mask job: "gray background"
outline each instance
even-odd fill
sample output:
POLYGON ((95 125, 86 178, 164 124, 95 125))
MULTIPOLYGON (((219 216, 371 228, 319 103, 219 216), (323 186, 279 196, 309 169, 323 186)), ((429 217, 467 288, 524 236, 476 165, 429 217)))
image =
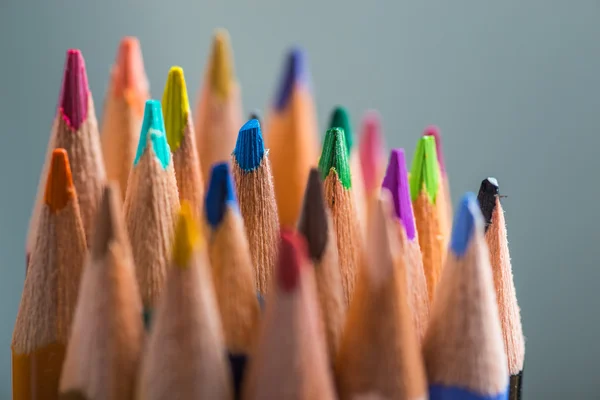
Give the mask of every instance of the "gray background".
POLYGON ((382 112, 388 146, 406 146, 410 157, 422 128, 432 122, 442 127, 454 203, 465 190, 476 191, 482 178, 496 175, 507 198, 504 202, 516 284, 527 338, 525 390, 526 399, 597 398, 600 324, 597 308, 600 250, 596 225, 598 186, 593 174, 600 166, 597 158, 600 79, 600 3, 596 0, 561 1, 541 0, 465 1, 287 1, 263 0, 233 5, 215 1, 50 1, 0 0, 0 116, 3 143, 0 161, 0 251, 3 270, 0 285, 0 399, 10 397, 10 340, 24 278, 24 237, 58 95, 65 52, 70 46, 82 49, 87 63, 89 79, 100 116, 109 70, 121 35, 139 36, 154 96, 160 97, 169 66, 179 64, 186 70, 188 86, 195 100, 214 27, 224 26, 230 30, 245 109, 265 108, 273 93, 285 49, 296 42, 309 50, 321 127, 325 125, 330 108, 340 101, 350 109, 356 126, 364 109, 375 108, 382 112))

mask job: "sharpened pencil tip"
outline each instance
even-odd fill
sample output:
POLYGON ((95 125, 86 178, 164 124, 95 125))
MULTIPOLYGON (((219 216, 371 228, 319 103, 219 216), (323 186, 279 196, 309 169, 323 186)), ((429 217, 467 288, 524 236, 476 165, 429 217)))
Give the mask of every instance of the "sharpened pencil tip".
POLYGON ((104 186, 97 212, 95 223, 95 233, 93 237, 94 242, 91 248, 91 255, 98 257, 102 257, 108 249, 110 243, 118 237, 124 229, 122 225, 121 204, 121 196, 119 187, 116 182, 109 182, 104 186))
POLYGON ((214 230, 221 222, 224 216, 227 207, 233 207, 237 208, 237 201, 235 193, 234 186, 230 170, 229 164, 224 162, 215 164, 212 169, 205 202, 206 216, 208 222, 214 230))
POLYGON ((183 69, 177 66, 173 66, 169 71, 162 99, 162 104, 165 120, 166 135, 168 143, 172 151, 176 151, 180 146, 188 120, 189 110, 189 103, 185 79, 183 69))
POLYGON ((424 136, 431 136, 435 138, 436 152, 438 163, 442 174, 446 173, 444 158, 443 153, 442 142, 440 130, 437 126, 433 125, 428 125, 425 129, 423 133, 424 136))
POLYGON ((265 153, 264 143, 259 121, 255 119, 251 119, 243 125, 239 132, 233 154, 237 163, 243 171, 248 172, 252 171, 259 167, 265 153))
POLYGON ((165 130, 165 126, 163 118, 161 103, 157 100, 148 100, 146 102, 143 121, 136 156, 134 162, 136 166, 150 143, 156 157, 159 161, 164 169, 168 167, 171 158, 170 149, 166 139, 165 130))
POLYGON ((223 29, 218 29, 215 33, 212 46, 212 52, 209 61, 209 82, 214 93, 225 99, 229 96, 234 83, 234 72, 232 51, 231 49, 229 33, 223 29))
POLYGON ((192 207, 190 205, 187 201, 183 200, 180 209, 175 228, 173 244, 173 259, 175 264, 181 268, 185 268, 189 266, 189 262, 195 250, 200 242, 200 231, 193 217, 192 207))
POLYGON ((298 47, 295 47, 290 50, 287 56, 279 89, 276 96, 275 105, 276 110, 281 111, 286 108, 292 95, 295 84, 308 85, 308 63, 307 56, 304 50, 298 47))
POLYGON ((249 116, 249 120, 256 119, 259 123, 260 126, 261 122, 261 115, 259 111, 257 110, 255 110, 251 112, 249 116))
POLYGON ((431 136, 422 136, 417 143, 417 148, 414 156, 410 174, 410 187, 412 202, 416 200, 422 190, 427 193, 430 202, 435 204, 437 195, 439 188, 439 167, 437 159, 435 138, 431 136))
POLYGON ((46 183, 44 200, 52 212, 57 212, 63 209, 71 199, 75 197, 75 190, 73 184, 70 166, 66 149, 59 148, 54 150, 52 153, 51 163, 46 183))
POLYGON ((406 166, 404 149, 400 148, 391 151, 388 165, 382 186, 388 190, 392 196, 392 202, 396 217, 400 219, 405 229, 408 240, 414 240, 416 231, 410 195, 410 188, 406 166))
POLYGON ((62 85, 59 103, 59 107, 62 117, 70 128, 74 130, 78 130, 87 117, 89 89, 84 59, 80 51, 76 49, 70 49, 67 52, 62 85))
POLYGON ((306 244, 303 237, 296 232, 284 228, 281 232, 281 240, 279 253, 278 276, 278 281, 279 285, 284 292, 291 292, 298 287, 302 265, 306 256, 306 244))
POLYGON ((138 38, 132 37, 124 37, 120 43, 116 61, 112 84, 116 94, 124 97, 129 105, 141 116, 144 111, 144 104, 148 96, 149 90, 149 84, 146 76, 141 48, 138 38))
POLYGON ((329 128, 341 128, 344 132, 344 136, 346 145, 346 149, 349 155, 353 147, 354 135, 351 125, 350 118, 346 109, 341 106, 336 106, 333 111, 330 118, 329 128))
POLYGON ((304 201, 298 228, 299 232, 303 234, 307 242, 309 256, 316 261, 320 260, 326 248, 328 237, 328 218, 326 206, 323 194, 322 183, 319 172, 316 168, 312 168, 309 173, 308 181, 306 187, 304 197, 304 201))
POLYGON ((347 189, 351 189, 351 175, 343 130, 339 128, 333 128, 328 130, 327 130, 319 163, 319 171, 320 169, 322 179, 325 180, 332 170, 335 171, 343 186, 347 189))
POLYGON ((458 256, 464 255, 467 249, 472 236, 478 224, 481 224, 481 220, 482 218, 477 199, 473 193, 469 192, 463 196, 459 205, 457 214, 455 217, 450 243, 451 250, 458 256))
POLYGON ((379 173, 381 160, 383 159, 384 147, 382 138, 380 117, 378 112, 371 110, 365 115, 362 124, 362 130, 359 147, 359 153, 365 188, 370 192, 374 191, 381 183, 379 173))
POLYGON ((499 188, 497 180, 492 177, 490 177, 483 180, 480 187, 477 198, 479 203, 480 207, 485 223, 485 230, 487 230, 491 224, 494 210, 495 210, 498 197, 499 193, 499 188))

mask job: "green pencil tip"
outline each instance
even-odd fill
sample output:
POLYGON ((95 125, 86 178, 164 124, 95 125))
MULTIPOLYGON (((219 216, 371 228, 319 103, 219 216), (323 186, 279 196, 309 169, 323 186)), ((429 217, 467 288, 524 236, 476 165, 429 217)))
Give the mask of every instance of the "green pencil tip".
POLYGON ((342 128, 330 128, 326 133, 321 156, 319 162, 319 169, 322 179, 325 180, 332 170, 336 173, 342 184, 347 189, 351 189, 351 175, 348 160, 348 152, 346 146, 345 134, 342 128))
POLYGON ((432 136, 424 136, 419 139, 413 160, 410 175, 410 185, 411 199, 414 203, 422 190, 425 190, 431 203, 435 203, 439 187, 439 165, 437 159, 435 138, 432 136))
POLYGON ((183 68, 175 66, 170 69, 164 91, 162 100, 162 104, 165 120, 166 135, 168 143, 172 150, 175 151, 179 148, 183 137, 188 118, 189 110, 189 104, 183 68))
POLYGON ((350 118, 346 109, 341 106, 337 106, 333 111, 330 119, 329 128, 340 128, 344 131, 346 148, 348 153, 349 154, 353 147, 353 142, 354 136, 353 131, 351 125, 350 118))

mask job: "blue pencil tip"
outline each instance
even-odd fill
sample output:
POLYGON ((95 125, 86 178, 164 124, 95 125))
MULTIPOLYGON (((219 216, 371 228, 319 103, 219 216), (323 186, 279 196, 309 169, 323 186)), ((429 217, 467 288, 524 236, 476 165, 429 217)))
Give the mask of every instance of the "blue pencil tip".
POLYGON ((456 255, 460 256, 464 255, 466 251, 471 238, 477 225, 481 225, 482 221, 482 217, 479 208, 476 196, 473 193, 469 192, 463 196, 459 205, 458 211, 455 217, 450 243, 450 248, 456 255))
POLYGON ((156 156, 165 170, 168 166, 171 158, 169 146, 166 139, 164 119, 163 118, 161 101, 156 100, 148 100, 145 104, 144 116, 136 154, 133 165, 137 165, 140 159, 148 145, 148 136, 150 139, 150 143, 156 156))
POLYGON ((259 122, 257 119, 251 119, 243 125, 239 132, 233 154, 237 163, 241 169, 247 172, 254 170, 259 167, 263 158, 265 151, 264 144, 259 122))
POLYGON ((287 56, 286 64, 284 68, 283 74, 278 93, 276 97, 275 108, 280 111, 286 107, 292 95, 294 85, 297 83, 304 84, 308 84, 308 63, 307 56, 304 50, 298 47, 296 47, 291 49, 287 56))
POLYGON ((205 202, 206 216, 208 221, 212 228, 215 228, 219 225, 223 218, 227 207, 237 207, 237 202, 229 166, 227 163, 218 163, 213 166, 211 174, 205 202))

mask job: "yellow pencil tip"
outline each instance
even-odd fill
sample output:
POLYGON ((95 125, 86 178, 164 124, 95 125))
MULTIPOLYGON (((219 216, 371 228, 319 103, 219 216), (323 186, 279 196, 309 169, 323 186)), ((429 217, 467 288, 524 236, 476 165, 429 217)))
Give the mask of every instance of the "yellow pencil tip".
POLYGON ((179 148, 186 127, 189 111, 189 103, 183 68, 175 66, 170 69, 164 91, 162 101, 162 105, 165 122, 166 135, 170 148, 174 152, 179 148))
POLYGON ((231 47, 230 42, 229 35, 227 31, 223 29, 219 29, 215 33, 209 67, 209 73, 210 85, 214 92, 224 99, 228 97, 232 88, 234 81, 234 72, 231 47))
POLYGON ((188 202, 182 201, 181 207, 175 229, 173 252, 173 258, 176 265, 181 268, 187 268, 193 253, 200 243, 200 232, 193 217, 192 209, 188 202))

